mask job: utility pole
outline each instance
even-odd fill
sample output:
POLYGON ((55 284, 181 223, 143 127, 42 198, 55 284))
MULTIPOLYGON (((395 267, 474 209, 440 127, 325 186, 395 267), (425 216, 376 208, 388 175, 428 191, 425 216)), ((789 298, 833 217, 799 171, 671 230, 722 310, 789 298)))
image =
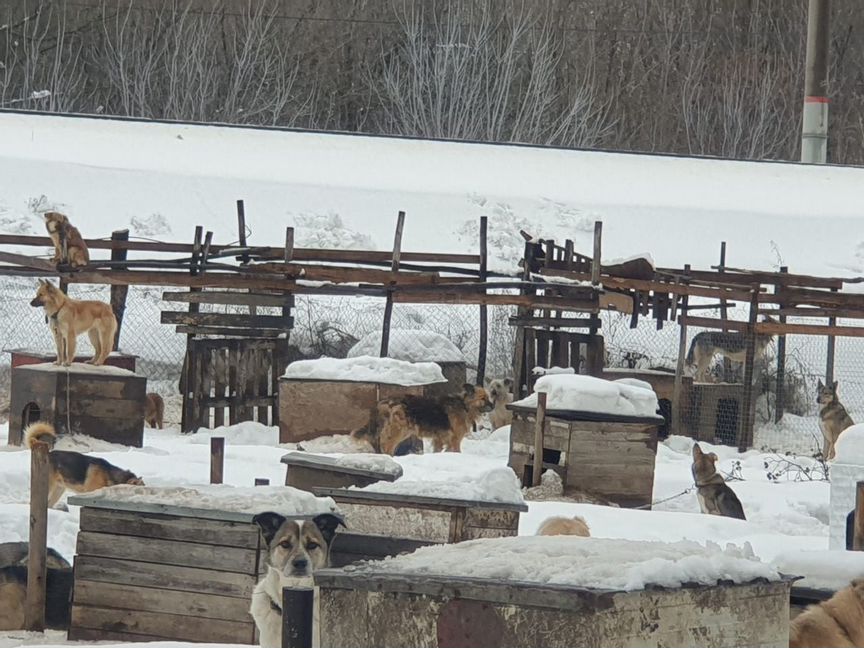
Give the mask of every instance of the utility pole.
POLYGON ((823 164, 827 162, 828 122, 828 56, 830 40, 830 0, 809 0, 805 79, 805 93, 803 111, 801 161, 808 163, 823 164))

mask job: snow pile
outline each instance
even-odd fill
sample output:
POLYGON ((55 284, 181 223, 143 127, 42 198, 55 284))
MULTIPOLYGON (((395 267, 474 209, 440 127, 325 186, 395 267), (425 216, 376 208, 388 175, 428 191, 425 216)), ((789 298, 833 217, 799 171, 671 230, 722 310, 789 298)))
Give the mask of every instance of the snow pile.
POLYGON ((542 376, 535 384, 535 392, 526 398, 512 404, 516 406, 537 408, 537 392, 545 392, 547 396, 547 409, 587 412, 626 416, 640 416, 647 417, 656 416, 658 405, 657 397, 653 390, 619 381, 609 381, 585 375, 559 374, 542 376))
POLYGON ((652 268, 656 268, 655 262, 652 253, 644 253, 633 255, 626 257, 609 259, 601 261, 601 266, 612 266, 621 265, 640 260, 646 261, 652 268))
POLYGON ((793 576, 804 576, 802 580, 796 581, 795 586, 836 591, 849 585, 850 581, 856 578, 864 577, 864 552, 837 550, 795 550, 779 553, 771 562, 778 572, 793 576))
POLYGON ((340 215, 329 209, 326 213, 303 212, 294 216, 294 224, 296 232, 295 244, 299 247, 318 248, 354 249, 363 249, 368 250, 375 249, 374 242, 368 235, 346 227, 340 215))
POLYGON ((704 545, 686 540, 671 543, 661 542, 568 537, 564 536, 540 537, 523 536, 469 541, 456 544, 423 547, 410 554, 375 562, 346 567, 346 571, 373 574, 377 573, 505 579, 540 585, 558 585, 607 590, 640 590, 648 586, 679 587, 684 584, 716 585, 720 580, 743 584, 759 578, 777 582, 781 577, 774 567, 757 559, 748 543, 742 548, 729 544, 725 549, 710 541, 704 545))
POLYGON ((633 378, 621 378, 613 381, 613 382, 624 385, 627 385, 650 391, 654 391, 653 386, 649 383, 645 381, 639 379, 633 378))
POLYGON ((864 465, 864 424, 858 424, 850 427, 843 431, 835 444, 835 462, 844 464, 857 465, 864 465))
POLYGON ((223 437, 227 445, 234 446, 275 446, 279 444, 279 426, 268 426, 256 421, 245 421, 234 425, 220 426, 213 429, 201 428, 195 434, 190 436, 189 444, 210 444, 210 439, 214 437, 223 437))
POLYGON ((41 363, 26 365, 27 369, 52 372, 67 372, 77 374, 94 374, 109 375, 128 376, 135 375, 134 372, 118 367, 107 365, 102 365, 96 366, 84 363, 74 362, 68 367, 51 363, 41 363))
POLYGON ((427 362, 413 363, 395 359, 364 356, 344 359, 332 358, 322 358, 314 360, 302 360, 291 363, 287 368, 284 377, 290 379, 295 379, 382 383, 406 386, 424 385, 446 381, 438 364, 427 362))
MULTIPOLYGON (((374 450, 369 442, 365 439, 356 439, 349 434, 336 434, 308 439, 296 444, 296 449, 301 451, 319 454, 336 454, 373 453, 374 450)), ((290 444, 283 444, 284 447, 290 444)))
POLYGON ((308 492, 285 486, 236 487, 227 485, 203 485, 191 487, 161 487, 120 485, 102 489, 86 495, 90 498, 122 503, 140 503, 254 514, 267 511, 273 511, 285 515, 307 515, 336 511, 336 506, 332 499, 317 497, 308 492))
POLYGON ((575 374, 575 369, 571 367, 564 368, 555 366, 549 368, 545 368, 540 366, 537 366, 532 369, 532 375, 537 376, 571 374, 575 374))
POLYGON ((487 471, 473 481, 448 481, 401 479, 391 482, 379 482, 362 488, 352 487, 350 488, 366 492, 376 492, 447 499, 523 504, 524 500, 519 482, 513 470, 508 467, 499 467, 487 471))
POLYGON ((399 478, 403 473, 402 466, 387 455, 368 453, 357 453, 340 456, 336 458, 336 464, 342 467, 365 470, 388 474, 399 478))
MULTIPOLYGON (((393 329, 390 333, 390 339, 388 349, 388 357, 409 362, 465 362, 466 359, 462 351, 445 336, 432 331, 401 329, 393 329)), ((381 348, 381 332, 377 331, 366 335, 349 350, 348 357, 352 358, 360 356, 375 356, 381 348)))

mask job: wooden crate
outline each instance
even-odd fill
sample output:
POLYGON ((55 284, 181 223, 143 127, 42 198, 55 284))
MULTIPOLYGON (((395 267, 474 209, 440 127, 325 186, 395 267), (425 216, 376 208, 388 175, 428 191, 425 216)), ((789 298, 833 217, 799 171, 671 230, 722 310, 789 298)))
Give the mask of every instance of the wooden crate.
POLYGON ((266 547, 250 514, 131 502, 113 502, 85 497, 71 497, 68 503, 82 506, 75 561, 70 640, 93 641, 156 641, 167 640, 217 643, 254 644, 257 640, 254 623, 248 611, 254 586, 266 568, 266 547))
MULTIPOLYGON (((552 469, 561 474, 564 483, 565 493, 580 492, 592 494, 626 507, 650 506, 652 499, 658 428, 664 424, 663 417, 623 417, 583 412, 547 410, 543 454, 543 470, 552 469)), ((534 463, 535 410, 531 408, 508 406, 513 412, 508 465, 513 469, 524 484, 530 484, 534 463)))
POLYGON ((21 445, 23 429, 36 420, 49 421, 60 434, 73 433, 84 434, 112 442, 139 447, 143 444, 144 416, 147 378, 116 367, 93 367, 83 364, 74 364, 70 370, 48 363, 17 366, 12 369, 9 423, 9 445, 21 445))
POLYGON ((348 522, 348 532, 340 534, 339 541, 331 550, 331 559, 334 567, 364 559, 378 559, 429 544, 453 543, 480 538, 517 536, 520 512, 529 510, 526 504, 511 504, 402 495, 398 494, 326 488, 315 488, 314 495, 332 497, 348 522))
POLYGON ((287 379, 282 377, 279 382, 279 411, 280 443, 292 443, 337 434, 346 434, 367 424, 371 409, 380 399, 412 394, 423 395, 427 386, 404 386, 380 383, 287 379))
POLYGON ((281 459, 281 463, 286 464, 286 476, 285 485, 308 491, 321 487, 336 488, 344 488, 352 486, 363 487, 379 481, 393 481, 402 475, 400 466, 398 473, 391 473, 358 468, 340 465, 333 457, 296 452, 285 454, 281 459))
POLYGON ((376 648, 380 646, 422 648, 453 648, 465 646, 494 646, 498 648, 547 648, 581 646, 603 647, 680 646, 699 646, 707 648, 735 648, 745 646, 781 648, 788 645, 790 579, 776 582, 627 591, 588 590, 565 586, 537 585, 511 581, 387 573, 385 567, 372 574, 331 569, 317 572, 314 579, 320 590, 320 648, 376 648))

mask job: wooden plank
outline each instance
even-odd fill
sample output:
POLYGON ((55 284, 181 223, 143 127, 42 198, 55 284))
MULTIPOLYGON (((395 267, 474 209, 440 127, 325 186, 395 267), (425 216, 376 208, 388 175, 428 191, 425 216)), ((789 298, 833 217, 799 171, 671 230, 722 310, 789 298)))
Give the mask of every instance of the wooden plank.
MULTIPOLYGON (((0 252, 0 262, 8 263, 18 265, 37 270, 45 271, 51 274, 55 274, 57 270, 56 266, 52 263, 43 259, 9 252, 0 252)), ((49 237, 47 246, 54 246, 49 237)))
POLYGON ((466 513, 465 526, 502 529, 517 529, 520 517, 519 512, 510 511, 478 510, 469 508, 466 513))
POLYGON ((567 318, 559 317, 527 317, 511 316, 507 321, 510 326, 540 327, 563 328, 588 328, 601 325, 599 318, 593 316, 585 318, 585 317, 578 318, 574 317, 567 318))
MULTIPOLYGON (((382 325, 382 333, 379 357, 388 357, 389 338, 393 305, 393 293, 394 285, 391 283, 387 293, 382 325)), ((398 272, 401 255, 401 244, 405 218, 405 211, 399 211, 398 214, 391 259, 391 272, 398 272)))
POLYGON ((701 317, 686 315, 680 315, 678 318, 679 325, 716 329, 720 330, 725 329, 735 331, 746 332, 749 326, 747 322, 730 320, 723 321, 716 318, 701 317))
POLYGON ((759 322, 754 325, 757 333, 772 335, 830 335, 850 337, 864 337, 864 327, 835 326, 813 325, 794 324, 774 322, 759 322))
POLYGON ((856 483, 856 494, 854 520, 852 549, 855 551, 864 551, 864 481, 860 481, 856 483))
POLYGON ((746 336, 746 350, 743 383, 742 410, 739 414, 739 430, 738 445, 739 451, 743 453, 751 447, 753 442, 755 409, 754 404, 754 377, 756 357, 755 353, 756 345, 756 324, 758 316, 758 292, 754 289, 750 305, 749 318, 749 331, 746 336))
POLYGON ((854 319, 864 319, 864 309, 848 309, 836 307, 819 308, 811 307, 782 307, 780 308, 760 308, 759 313, 760 315, 800 317, 801 318, 821 318, 830 317, 854 319))
POLYGON ((182 566, 209 568, 216 570, 248 574, 255 574, 258 562, 257 551, 243 548, 194 543, 92 532, 80 532, 77 541, 77 554, 110 558, 125 558, 145 562, 152 562, 182 566))
POLYGON ((541 479, 544 442, 544 430, 546 422, 546 414, 547 394, 544 392, 537 392, 537 408, 535 417, 534 446, 534 465, 541 464, 540 469, 536 469, 532 471, 532 486, 540 485, 541 479))
POLYGON ((315 488, 313 492, 319 496, 331 497, 338 502, 343 502, 361 505, 431 509, 436 510, 451 510, 455 508, 468 508, 495 509, 524 512, 528 510, 527 505, 523 504, 469 500, 420 496, 410 496, 392 493, 363 491, 342 489, 315 488))
POLYGON ((601 251, 602 229, 602 221, 594 221, 593 251, 591 277, 591 281, 592 285, 596 286, 600 283, 601 267, 601 251))
MULTIPOLYGON (((481 304, 479 308, 479 338, 478 361, 475 383, 479 385, 483 385, 485 380, 488 342, 488 308, 486 304, 481 304)), ((487 248, 487 216, 482 216, 480 220, 480 253, 479 278, 481 282, 485 282, 487 278, 487 261, 488 257, 487 248)))
POLYGON ((217 313, 192 313, 169 311, 161 311, 161 324, 177 324, 191 326, 237 327, 244 329, 265 329, 284 330, 291 327, 291 322, 286 322, 282 316, 217 313))
POLYGON ((48 459, 49 447, 46 443, 37 442, 31 446, 30 480, 29 551, 27 565, 27 583, 25 605, 25 630, 40 632, 45 630, 46 612, 47 560, 47 516, 49 489, 49 463, 48 459))
POLYGON ((783 306, 811 305, 818 307, 839 307, 859 310, 864 309, 864 294, 832 292, 821 290, 802 288, 783 288, 777 296, 771 295, 760 295, 760 303, 779 303, 783 306))
POLYGON ((86 505, 80 512, 80 530, 84 531, 133 536, 239 548, 257 549, 259 541, 258 527, 251 523, 230 521, 199 519, 161 514, 143 514, 139 512, 95 508, 86 505))
POLYGON ((197 568, 129 560, 78 555, 75 559, 75 578, 97 582, 113 583, 123 586, 134 586, 149 587, 193 593, 216 594, 248 601, 256 584, 256 576, 252 575, 197 568))
MULTIPOLYGON (((111 307, 117 321, 117 328, 115 334, 114 344, 113 348, 118 349, 125 310, 128 291, 128 286, 112 286, 110 292, 110 301, 111 307)), ((111 261, 124 261, 127 257, 127 250, 118 248, 112 248, 111 255, 111 261)), ((129 236, 129 229, 125 229, 112 232, 111 241, 121 241, 128 240, 129 236)), ((118 266, 118 269, 125 269, 125 266, 118 266)))
POLYGON ((225 337, 246 338, 266 338, 275 339, 286 334, 286 330, 268 329, 252 329, 246 330, 239 328, 208 326, 190 326, 178 325, 175 330, 179 334, 209 335, 225 337))
MULTIPOLYGON (((214 392, 214 400, 220 400, 226 398, 227 374, 226 352, 224 348, 213 349, 214 392)), ((214 427, 220 427, 224 425, 225 421, 225 408, 220 406, 215 406, 211 404, 213 411, 213 421, 214 427)), ((222 483, 212 481, 212 459, 211 462, 211 483, 222 483)))
POLYGON ((164 301, 200 303, 226 305, 273 307, 280 307, 285 305, 285 296, 281 294, 269 294, 227 291, 208 290, 199 292, 184 291, 178 292, 163 292, 162 297, 164 301))
POLYGON ((198 618, 172 614, 83 606, 74 604, 72 610, 72 625, 97 630, 104 628, 112 632, 122 632, 165 637, 182 641, 222 643, 251 643, 254 630, 254 623, 198 618))
POLYGON ((445 288, 440 286, 437 292, 422 292, 409 287, 396 290, 393 294, 393 301, 399 303, 469 304, 506 305, 522 306, 528 308, 546 308, 569 311, 592 313, 598 313, 600 309, 597 298, 588 298, 550 297, 530 295, 469 293, 465 292, 450 292, 445 288))
POLYGON ((154 642, 170 640, 173 638, 159 635, 148 635, 114 631, 115 630, 85 628, 73 626, 68 630, 68 641, 83 642, 100 642, 113 641, 126 643, 147 642, 154 642))

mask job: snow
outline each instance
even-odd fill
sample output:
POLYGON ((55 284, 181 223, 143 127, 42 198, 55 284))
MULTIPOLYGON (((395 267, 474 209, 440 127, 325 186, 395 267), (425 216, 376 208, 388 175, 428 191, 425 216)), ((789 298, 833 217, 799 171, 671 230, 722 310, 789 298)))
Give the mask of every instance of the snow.
POLYGON ((632 380, 620 381, 609 381, 585 375, 552 374, 543 376, 537 380, 534 387, 535 392, 524 399, 514 402, 513 406, 537 408, 537 392, 547 393, 547 409, 598 413, 625 416, 638 416, 647 417, 656 416, 658 404, 654 390, 632 385, 632 380))
POLYGON ((84 363, 74 362, 68 367, 51 363, 40 363, 25 365, 28 369, 51 372, 66 373, 83 374, 93 374, 123 376, 130 376, 135 375, 135 373, 123 368, 107 365, 102 365, 96 366, 84 363))
POLYGON ((416 480, 402 478, 392 482, 378 482, 362 488, 351 487, 352 490, 393 494, 460 500, 522 504, 524 500, 519 482, 513 470, 508 467, 491 469, 479 476, 476 480, 454 482, 450 481, 416 480))
POLYGON ((123 485, 104 488, 86 495, 90 498, 120 503, 136 503, 162 505, 253 514, 272 511, 286 515, 309 515, 335 511, 336 507, 332 499, 317 497, 308 492, 286 486, 266 486, 238 487, 224 484, 208 485, 189 487, 160 487, 123 485))
POLYGON ((379 573, 512 580, 534 584, 631 591, 644 589, 649 586, 678 587, 686 583, 716 585, 720 579, 742 584, 758 579, 779 580, 780 576, 774 567, 755 558, 749 543, 740 548, 730 544, 723 548, 712 542, 702 544, 690 541, 660 542, 558 536, 554 537, 521 537, 475 540, 449 545, 423 547, 410 554, 345 569, 366 575, 379 573))
POLYGON ((773 558, 772 562, 776 569, 783 574, 805 576, 794 584, 798 587, 803 587, 836 591, 849 585, 850 581, 856 578, 864 577, 864 552, 839 550, 831 551, 796 550, 783 552, 773 558))
MULTIPOLYGON (((400 329, 391 329, 387 357, 409 362, 465 362, 466 358, 462 351, 445 336, 431 331, 400 329)), ((361 356, 375 356, 380 352, 382 335, 380 331, 375 331, 362 338, 348 353, 349 358, 361 356)))
POLYGON ((858 424, 845 429, 841 434, 835 444, 835 463, 864 466, 864 424, 858 424))
POLYGON ((413 363, 395 359, 366 356, 359 356, 351 358, 322 358, 314 360, 304 360, 296 361, 288 365, 283 378, 299 380, 319 380, 380 383, 407 386, 424 385, 446 381, 438 364, 430 362, 413 363))
POLYGON ((653 256, 647 252, 633 255, 627 257, 604 260, 601 262, 601 266, 607 266, 622 265, 633 261, 644 260, 648 262, 652 268, 656 267, 653 256))
POLYGON ((403 472, 400 464, 393 460, 390 456, 370 453, 358 453, 356 454, 350 454, 337 457, 336 462, 339 466, 356 469, 360 469, 378 472, 394 476, 401 476, 403 472))
POLYGON ((568 374, 575 374, 575 369, 571 367, 561 367, 555 366, 547 368, 539 366, 537 366, 532 369, 532 375, 538 376, 568 374))

